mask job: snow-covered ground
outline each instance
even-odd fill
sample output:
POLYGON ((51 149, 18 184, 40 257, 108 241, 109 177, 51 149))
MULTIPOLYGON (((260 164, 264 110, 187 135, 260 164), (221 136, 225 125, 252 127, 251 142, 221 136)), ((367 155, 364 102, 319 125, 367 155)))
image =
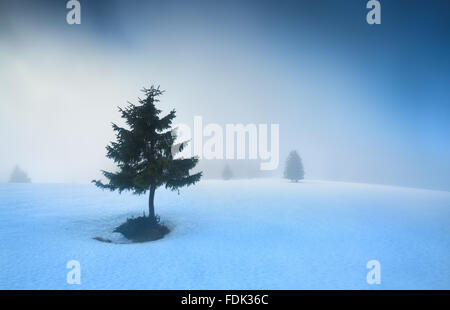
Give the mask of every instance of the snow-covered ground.
POLYGON ((122 242, 126 241, 110 231, 128 217, 141 215, 146 208, 147 196, 121 195, 98 189, 92 185, 50 184, 0 184, 0 289, 450 289, 450 192, 424 190, 349 183, 306 181, 297 184, 279 180, 241 180, 237 181, 203 181, 196 186, 181 190, 180 195, 160 188, 156 194, 156 209, 161 218, 174 230, 162 240, 139 244, 112 244, 96 241, 91 237, 100 236, 122 242), (77 259, 81 265, 81 285, 66 284, 66 262, 77 259), (369 285, 366 281, 368 260, 378 260, 381 265, 381 285, 369 285))

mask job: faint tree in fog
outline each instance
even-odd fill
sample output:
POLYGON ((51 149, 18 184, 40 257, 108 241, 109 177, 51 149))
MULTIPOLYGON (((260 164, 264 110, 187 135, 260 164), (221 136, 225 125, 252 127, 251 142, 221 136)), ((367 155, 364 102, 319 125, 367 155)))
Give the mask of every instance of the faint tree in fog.
MULTIPOLYGON (((119 168, 117 172, 102 171, 103 175, 110 181, 106 184, 96 180, 92 181, 100 188, 120 191, 129 190, 136 194, 145 194, 149 190, 149 199, 148 203, 149 213, 149 219, 151 223, 157 223, 159 218, 155 215, 154 202, 155 190, 162 185, 171 190, 176 190, 181 187, 194 184, 200 180, 202 172, 190 175, 189 171, 197 165, 198 157, 175 159, 173 154, 176 136, 170 130, 175 114, 175 109, 164 117, 160 117, 161 110, 156 108, 155 103, 159 102, 158 97, 164 92, 153 86, 149 89, 143 89, 145 99, 139 99, 139 105, 130 104, 123 109, 118 108, 130 129, 120 127, 113 123, 112 127, 116 134, 116 142, 112 142, 107 147, 107 157, 113 159, 119 168)), ((179 146, 178 151, 182 151, 184 144, 179 146)))
POLYGON ((229 180, 233 178, 233 176, 234 176, 232 171, 229 165, 227 164, 226 164, 222 172, 222 178, 225 180, 229 180))
POLYGON ((305 177, 304 176, 304 171, 302 161, 299 155, 296 151, 291 151, 286 161, 286 164, 284 172, 284 178, 297 182, 305 177))
POLYGON ((12 183, 29 183, 31 182, 30 178, 28 178, 27 174, 22 170, 20 168, 17 164, 11 174, 9 182, 12 183))

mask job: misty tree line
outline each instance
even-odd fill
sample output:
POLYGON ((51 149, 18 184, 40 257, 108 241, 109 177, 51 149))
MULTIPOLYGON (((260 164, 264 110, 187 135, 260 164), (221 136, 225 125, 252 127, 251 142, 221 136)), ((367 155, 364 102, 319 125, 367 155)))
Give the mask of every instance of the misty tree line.
MULTIPOLYGON (((284 173, 284 178, 288 179, 294 182, 298 182, 304 178, 304 171, 302 161, 297 151, 291 151, 286 161, 284 173)), ((21 169, 17 164, 10 175, 9 183, 30 183, 31 181, 26 172, 21 169)), ((236 178, 236 176, 233 171, 233 170, 227 162, 224 167, 221 175, 223 180, 228 180, 236 178)))
MULTIPOLYGON (((285 168, 284 172, 283 177, 293 182, 297 182, 304 179, 304 170, 302 160, 297 151, 293 150, 289 154, 286 160, 285 168)), ((228 163, 224 167, 222 173, 222 180, 229 180, 235 178, 233 171, 228 163)))

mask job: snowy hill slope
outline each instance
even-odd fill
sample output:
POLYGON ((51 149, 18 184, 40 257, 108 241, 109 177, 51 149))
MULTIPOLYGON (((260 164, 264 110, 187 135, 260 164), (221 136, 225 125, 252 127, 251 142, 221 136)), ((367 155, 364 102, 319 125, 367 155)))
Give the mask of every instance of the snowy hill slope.
POLYGON ((108 244, 91 239, 96 236, 111 238, 121 243, 126 240, 110 232, 128 217, 141 215, 146 208, 147 197, 101 191, 92 185, 52 184, 0 184, 0 289, 450 289, 450 192, 446 192, 348 183, 309 181, 297 184, 279 180, 241 180, 237 181, 202 181, 196 186, 181 190, 181 194, 160 189, 156 193, 156 211, 173 230, 163 240, 140 244, 108 244), (66 262, 77 259, 81 265, 81 285, 66 284, 66 262), (369 285, 366 281, 366 265, 369 260, 378 260, 381 265, 381 285, 369 285))

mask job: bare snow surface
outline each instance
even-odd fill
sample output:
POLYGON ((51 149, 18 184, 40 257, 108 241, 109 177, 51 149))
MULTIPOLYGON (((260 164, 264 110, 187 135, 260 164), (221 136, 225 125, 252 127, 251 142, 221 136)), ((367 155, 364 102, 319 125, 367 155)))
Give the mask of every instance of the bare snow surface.
POLYGON ((202 181, 198 185, 182 190, 180 194, 162 189, 157 190, 155 201, 158 214, 172 230, 163 240, 131 245, 121 235, 110 232, 128 217, 141 215, 146 208, 147 196, 134 196, 128 193, 122 195, 101 190, 91 185, 55 184, 0 184, 0 289, 450 289, 450 192, 436 191, 349 183, 306 181, 297 184, 281 180, 235 180, 231 181, 202 181), (66 284, 66 263, 71 260, 78 260, 81 265, 81 285, 66 284), (367 270, 366 265, 369 260, 378 260, 381 265, 381 285, 369 285, 366 281, 367 270), (104 243, 91 239, 96 236, 113 239, 116 244, 104 243))

